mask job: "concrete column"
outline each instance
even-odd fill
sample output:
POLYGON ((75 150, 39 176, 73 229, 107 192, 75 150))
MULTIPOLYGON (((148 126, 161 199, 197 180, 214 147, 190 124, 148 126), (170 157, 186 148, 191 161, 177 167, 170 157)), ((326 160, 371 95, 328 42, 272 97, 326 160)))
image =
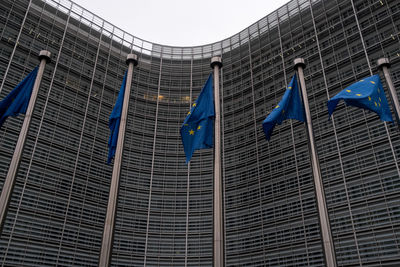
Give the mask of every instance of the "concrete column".
POLYGON ((0 233, 2 232, 5 219, 11 196, 16 179, 17 173, 22 155, 32 116, 40 85, 46 63, 50 62, 51 53, 43 49, 39 54, 40 63, 36 79, 33 87, 31 96, 26 112, 25 117, 19 136, 13 156, 10 165, 3 187, 0 197, 0 233))
POLYGON ((392 82, 389 70, 390 66, 390 63, 388 58, 381 58, 377 60, 378 69, 382 70, 384 74, 389 90, 390 95, 393 108, 395 112, 395 116, 397 121, 398 126, 400 127, 400 106, 398 98, 393 82, 392 82))
POLYGON ((305 111, 307 131, 309 140, 309 146, 311 154, 311 159, 314 181, 314 185, 316 194, 319 216, 320 225, 324 251, 325 255, 325 260, 328 267, 336 267, 336 263, 334 247, 331 231, 328 214, 326 202, 324 192, 323 183, 320 171, 319 161, 315 144, 311 115, 309 107, 308 98, 305 82, 303 70, 306 66, 303 58, 297 58, 294 60, 295 70, 297 70, 301 86, 303 103, 305 111))
POLYGON ((113 239, 115 220, 119 186, 119 181, 121 170, 122 157, 126 127, 128 109, 129 103, 131 84, 133 72, 133 67, 138 64, 137 55, 133 54, 128 54, 127 57, 126 62, 128 66, 128 70, 125 91, 118 136, 118 140, 115 155, 112 175, 110 189, 107 211, 105 222, 101 249, 99 261, 99 267, 109 267, 111 260, 111 254, 113 243, 113 239))
POLYGON ((213 68, 214 74, 214 98, 215 114, 214 137, 214 181, 213 204, 214 237, 213 248, 213 257, 214 267, 224 267, 224 237, 223 214, 222 184, 221 165, 221 136, 220 113, 220 103, 219 80, 219 70, 222 66, 221 57, 213 57, 211 60, 211 68, 213 68))

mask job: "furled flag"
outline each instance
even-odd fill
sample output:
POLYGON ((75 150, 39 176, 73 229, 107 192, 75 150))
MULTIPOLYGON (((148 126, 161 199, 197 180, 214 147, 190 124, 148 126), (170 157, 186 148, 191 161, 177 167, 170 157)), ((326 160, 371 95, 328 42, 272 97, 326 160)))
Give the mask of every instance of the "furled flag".
POLYGON ((109 138, 108 144, 109 150, 107 164, 110 164, 115 155, 115 154, 118 138, 120 122, 124 98, 126 84, 127 72, 126 72, 123 78, 123 80, 117 100, 115 105, 109 118, 110 137, 109 138))
POLYGON ((351 85, 340 92, 335 96, 329 100, 327 104, 328 108, 329 116, 331 116, 340 100, 344 100, 347 105, 353 106, 369 110, 377 113, 382 121, 389 121, 393 122, 392 116, 382 85, 380 80, 379 75, 374 75, 363 79, 351 85))
POLYGON ((282 99, 263 122, 263 129, 267 140, 270 140, 271 135, 274 128, 276 124, 282 124, 283 121, 287 119, 295 119, 303 122, 305 121, 304 114, 304 110, 302 102, 300 97, 299 90, 297 82, 296 73, 292 79, 282 99))
POLYGON ((211 148, 213 147, 213 134, 215 113, 214 108, 213 85, 213 78, 211 73, 198 98, 193 104, 192 107, 182 125, 180 132, 186 156, 186 162, 189 163, 194 151, 198 149, 211 148))
POLYGON ((29 103, 33 88, 36 78, 38 70, 37 66, 33 71, 26 76, 23 81, 18 84, 0 103, 0 128, 8 116, 16 116, 21 113, 25 114, 29 103))

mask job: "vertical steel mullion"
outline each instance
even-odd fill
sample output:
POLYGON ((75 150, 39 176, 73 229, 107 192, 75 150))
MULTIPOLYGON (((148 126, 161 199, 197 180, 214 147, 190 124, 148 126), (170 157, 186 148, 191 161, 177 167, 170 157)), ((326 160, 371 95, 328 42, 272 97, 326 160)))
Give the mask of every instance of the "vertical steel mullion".
MULTIPOLYGON (((185 267, 187 267, 188 249, 188 241, 189 223, 189 219, 190 199, 190 161, 188 162, 187 177, 187 196, 186 203, 187 201, 186 220, 186 224, 185 243, 185 267)), ((190 93, 189 108, 191 107, 192 103, 192 89, 193 69, 193 58, 192 56, 191 63, 190 82, 190 93)))
MULTIPOLYGON (((390 8, 389 9, 389 5, 390 4, 386 3, 386 8, 391 20, 395 35, 398 42, 400 45, 400 36, 399 36, 400 34, 398 28, 397 28, 395 23, 393 19, 393 14, 390 8)), ((398 56, 400 55, 399 53, 398 56)))
MULTIPOLYGON (((287 76, 285 63, 284 59, 284 55, 282 39, 280 25, 279 17, 277 14, 278 25, 277 23, 279 38, 281 53, 281 55, 284 77, 285 86, 287 89, 288 85, 287 80, 288 80, 287 76)), ((293 144, 293 150, 294 154, 295 164, 296 174, 298 178, 299 176, 299 170, 297 158, 296 148, 294 132, 293 127, 293 121, 291 120, 288 122, 290 123, 291 131, 291 137, 293 144)), ((300 194, 300 199, 301 205, 302 207, 302 201, 301 196, 300 194)), ((300 182, 299 185, 300 187, 300 182)), ((304 220, 303 223, 304 225, 304 220)))
MULTIPOLYGON (((363 35, 362 34, 361 27, 359 24, 359 23, 356 10, 354 4, 354 0, 351 0, 352 7, 353 9, 354 15, 359 32, 360 38, 362 43, 365 56, 367 61, 370 74, 371 75, 373 75, 373 72, 371 67, 370 62, 365 44, 363 35)), ((400 169, 398 164, 395 150, 393 146, 389 130, 387 124, 387 122, 384 122, 384 125, 386 133, 389 143, 394 161, 397 171, 397 172, 400 177, 400 169)), ((363 111, 364 113, 365 115, 365 111, 363 111)))
POLYGON ((301 94, 303 101, 306 121, 305 124, 306 130, 308 137, 308 144, 311 155, 310 156, 313 178, 316 200, 319 217, 321 235, 325 261, 328 267, 337 267, 336 263, 335 250, 332 237, 329 216, 327 208, 323 182, 320 170, 317 148, 315 142, 312 121, 312 117, 310 111, 307 91, 304 76, 303 68, 305 67, 304 60, 301 58, 296 58, 294 61, 295 68, 298 72, 298 76, 301 86, 301 94))
POLYGON ((19 135, 13 154, 6 177, 4 181, 3 186, 0 197, 0 233, 2 233, 8 210, 11 200, 12 193, 17 179, 18 171, 21 162, 22 156, 28 135, 30 126, 32 119, 34 110, 38 95, 45 66, 47 62, 51 62, 50 61, 51 52, 42 49, 39 54, 40 65, 39 66, 32 90, 31 96, 27 107, 25 116, 19 135))
MULTIPOLYGON (((221 110, 220 108, 221 116, 221 157, 222 177, 226 177, 225 172, 225 155, 224 150, 225 152, 224 141, 224 106, 223 77, 224 69, 222 68, 220 69, 221 77, 221 82, 220 80, 221 88, 220 92, 221 98, 221 110)), ((223 211, 223 220, 224 238, 226 241, 226 199, 227 198, 223 197, 223 203, 222 201, 223 211)), ((226 247, 226 243, 225 241, 223 245, 224 253, 224 263, 226 266, 227 258, 226 247)), ((222 179, 222 193, 225 197, 226 187, 225 179, 222 179)))
POLYGON ((3 80, 0 86, 0 93, 2 92, 4 85, 5 82, 11 65, 15 52, 19 42, 20 37, 22 33, 25 23, 26 20, 32 3, 32 0, 30 0, 23 20, 21 24, 21 27, 16 40, 14 47, 9 59, 7 67, 3 76, 3 80))
MULTIPOLYGON (((80 133, 79 143, 78 146, 77 151, 76 158, 73 171, 72 170, 72 175, 71 184, 70 188, 66 205, 65 214, 65 215, 61 232, 60 243, 62 243, 64 238, 65 226, 66 228, 68 214, 71 201, 73 188, 75 181, 76 172, 77 164, 79 160, 80 153, 83 137, 84 130, 86 123, 87 116, 89 107, 91 93, 93 88, 93 82, 95 74, 97 63, 98 56, 100 48, 101 40, 100 42, 103 32, 101 32, 100 35, 100 39, 98 44, 96 57, 92 75, 91 82, 88 94, 82 127, 80 133)), ((57 255, 56 266, 58 263, 61 252, 62 245, 60 245, 58 249, 57 255)))
MULTIPOLYGON (((355 242, 355 246, 356 246, 359 263, 361 266, 361 257, 359 252, 358 239, 356 233, 354 222, 354 218, 351 207, 350 203, 350 199, 348 191, 347 182, 344 171, 342 155, 341 154, 340 145, 338 139, 334 116, 332 116, 331 119, 334 133, 335 141, 338 152, 339 161, 343 182, 345 193, 346 195, 347 205, 349 212, 351 222, 351 226, 353 231, 353 235, 355 242)), ((320 48, 319 39, 316 27, 315 17, 313 12, 311 0, 309 0, 310 6, 310 11, 312 19, 315 36, 316 40, 322 73, 324 81, 326 94, 328 99, 330 98, 326 76, 325 67, 323 61, 322 53, 320 48)))
MULTIPOLYGON (((29 161, 28 167, 23 186, 22 185, 22 190, 21 194, 19 198, 19 203, 17 207, 16 216, 15 216, 12 229, 6 250, 5 255, 7 255, 8 250, 16 223, 17 219, 19 213, 26 187, 29 176, 31 169, 34 156, 34 155, 36 151, 38 141, 41 131, 44 119, 44 115, 46 112, 50 94, 52 91, 52 86, 54 82, 55 75, 58 67, 60 57, 67 30, 69 23, 70 16, 70 12, 69 11, 67 20, 65 24, 64 32, 58 53, 57 58, 55 62, 55 66, 53 72, 49 87, 49 90, 47 94, 46 99, 43 110, 43 114, 40 121, 38 129, 38 132, 35 139, 32 151, 32 155, 29 161)), ((4 265, 4 261, 3 259, 3 263, 4 265)))
POLYGON ((128 54, 127 57, 126 62, 128 66, 128 71, 127 71, 125 88, 121 114, 120 119, 117 144, 116 149, 109 194, 106 217, 105 219, 102 242, 99 260, 99 267, 106 267, 110 266, 112 257, 113 239, 117 208, 119 187, 121 172, 126 129, 129 103, 131 92, 131 85, 134 65, 137 65, 137 56, 133 54, 128 54))
MULTIPOLYGON (((4 29, 3 27, 0 35, 0 40, 2 40, 6 29, 8 25, 9 20, 10 22, 10 17, 14 8, 15 8, 17 3, 16 1, 12 1, 12 4, 7 15, 7 16, 4 21, 5 21, 4 25, 4 29)), ((28 10, 31 2, 31 0, 28 4, 28 6, 27 10, 28 10)), ((21 26, 25 25, 23 21, 21 26)), ((25 18, 25 15, 24 16, 25 18)))
POLYGON ((154 171, 155 150, 156 148, 157 129, 158 123, 159 99, 161 83, 162 74, 163 56, 163 51, 161 51, 160 60, 159 77, 158 84, 158 88, 156 105, 156 109, 155 122, 153 139, 152 160, 151 169, 150 180, 149 191, 148 212, 147 216, 146 237, 145 243, 144 260, 144 266, 146 266, 147 259, 148 241, 149 230, 150 214, 151 207, 152 191, 152 186, 154 171))
MULTIPOLYGON (((93 157, 93 153, 95 145, 95 141, 97 134, 99 126, 99 123, 102 105, 103 101, 101 101, 101 98, 102 100, 105 89, 106 81, 107 74, 108 76, 109 67, 109 63, 111 55, 111 53, 112 43, 111 42, 108 51, 108 55, 107 60, 105 73, 103 79, 103 85, 101 89, 101 92, 99 96, 99 107, 96 118, 96 125, 94 131, 94 136, 93 141, 90 152, 90 160, 87 168, 88 170, 92 167, 93 157)), ((86 195, 86 191, 88 186, 87 183, 85 186, 84 195, 86 195)))
MULTIPOLYGON (((297 157, 297 153, 295 139, 294 129, 293 124, 293 120, 289 121, 291 132, 291 136, 293 151, 295 166, 297 180, 298 188, 299 200, 302 213, 301 215, 304 232, 306 232, 305 229, 305 223, 303 203, 302 195, 301 190, 301 186, 299 169, 297 157)), ((278 22, 278 26, 277 24, 278 29, 280 46, 282 57, 282 61, 284 77, 285 86, 287 89, 288 85, 288 79, 286 71, 286 67, 284 59, 284 55, 282 39, 280 25, 279 16, 277 16, 278 22)), ((307 243, 307 238, 305 234, 304 237, 304 243, 307 254, 307 261, 309 264, 309 256, 308 258, 309 249, 307 243)))
POLYGON ((351 3, 354 14, 354 17, 359 31, 360 37, 361 42, 363 47, 363 51, 365 55, 368 66, 370 73, 370 75, 373 75, 372 69, 370 64, 370 60, 369 60, 367 51, 366 47, 362 33, 361 27, 360 27, 358 19, 356 10, 354 5, 354 1, 352 0, 351 1, 351 3))
MULTIPOLYGON (((249 28, 248 29, 248 33, 249 37, 248 44, 249 62, 250 66, 250 82, 252 90, 252 98, 253 120, 253 125, 255 140, 256 159, 257 171, 258 188, 259 196, 259 200, 261 219, 261 230, 262 236, 261 239, 263 244, 265 239, 264 228, 264 217, 262 201, 262 197, 260 167, 259 150, 257 128, 257 118, 256 111, 254 82, 253 67, 252 61, 251 40, 251 36, 249 28)), ((263 259, 264 267, 266 264, 265 259, 265 255, 263 255, 263 259)), ((265 253, 265 251, 263 248, 263 252, 265 253)))

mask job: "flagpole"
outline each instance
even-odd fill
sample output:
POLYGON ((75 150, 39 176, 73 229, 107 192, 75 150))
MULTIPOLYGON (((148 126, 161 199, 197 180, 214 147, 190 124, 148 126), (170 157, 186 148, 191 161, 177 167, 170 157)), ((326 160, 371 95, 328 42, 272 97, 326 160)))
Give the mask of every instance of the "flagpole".
POLYGON ((322 237, 325 256, 325 260, 328 267, 335 267, 336 263, 334 247, 329 220, 323 185, 317 152, 315 144, 314 136, 311 117, 310 109, 309 108, 308 97, 305 83, 303 70, 306 66, 303 58, 296 58, 294 61, 295 69, 298 73, 298 76, 300 81, 305 112, 306 118, 306 122, 310 148, 311 152, 311 158, 315 189, 317 201, 319 216, 322 237))
POLYGON ((396 91, 394 85, 390 76, 389 67, 390 69, 390 63, 388 58, 381 58, 377 60, 377 62, 378 68, 383 71, 385 78, 389 88, 389 91, 391 98, 392 105, 394 109, 397 122, 397 123, 400 128, 400 106, 396 91))
POLYGON ((109 197, 103 233, 102 245, 101 248, 99 262, 99 267, 108 267, 110 264, 115 220, 119 185, 119 181, 121 170, 122 156, 127 118, 132 77, 133 73, 133 67, 137 65, 138 63, 137 55, 128 53, 126 61, 128 68, 124 98, 119 128, 117 145, 116 147, 115 156, 111 181, 109 197))
POLYGON ((221 162, 221 136, 220 113, 220 104, 219 81, 219 71, 222 65, 221 57, 216 56, 211 58, 211 68, 213 68, 214 74, 214 100, 215 114, 214 137, 214 182, 213 205, 213 217, 214 225, 213 258, 214 263, 213 267, 224 267, 224 236, 223 221, 222 192, 221 162))
POLYGON ((46 63, 50 62, 51 53, 45 50, 41 50, 39 54, 40 63, 37 75, 34 84, 29 102, 23 123, 15 149, 13 155, 9 168, 2 190, 0 197, 0 233, 2 232, 6 215, 14 185, 16 180, 17 172, 19 166, 23 151, 30 124, 41 81, 46 63))

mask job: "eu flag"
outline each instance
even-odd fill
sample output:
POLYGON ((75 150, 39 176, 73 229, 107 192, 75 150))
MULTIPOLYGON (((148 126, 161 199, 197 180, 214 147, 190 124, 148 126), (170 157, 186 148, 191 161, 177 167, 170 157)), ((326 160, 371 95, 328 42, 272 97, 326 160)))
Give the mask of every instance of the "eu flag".
POLYGON ((127 72, 126 72, 123 78, 123 80, 117 100, 115 105, 109 118, 110 137, 109 138, 108 144, 109 150, 107 164, 110 164, 115 155, 115 154, 118 138, 120 122, 124 98, 126 84, 127 72))
POLYGON ((184 121, 180 131, 186 157, 186 163, 189 162, 195 150, 213 147, 213 135, 215 111, 214 112, 213 81, 212 75, 211 73, 201 92, 197 100, 193 103, 192 107, 184 121))
POLYGON ((300 96, 297 82, 296 73, 292 79, 282 99, 279 103, 268 116, 263 122, 263 129, 267 140, 270 140, 271 135, 274 128, 276 124, 282 124, 283 121, 287 119, 295 119, 304 122, 304 110, 300 96))
POLYGON ((391 112, 380 80, 379 75, 374 75, 363 79, 351 85, 340 92, 335 96, 329 100, 327 104, 328 108, 329 116, 331 116, 340 100, 344 100, 347 105, 361 108, 369 110, 377 113, 382 121, 388 121, 393 122, 391 112))
POLYGON ((21 114, 25 114, 29 103, 38 70, 37 66, 33 71, 26 76, 23 81, 18 84, 0 103, 0 128, 8 116, 16 116, 21 113, 21 114))

